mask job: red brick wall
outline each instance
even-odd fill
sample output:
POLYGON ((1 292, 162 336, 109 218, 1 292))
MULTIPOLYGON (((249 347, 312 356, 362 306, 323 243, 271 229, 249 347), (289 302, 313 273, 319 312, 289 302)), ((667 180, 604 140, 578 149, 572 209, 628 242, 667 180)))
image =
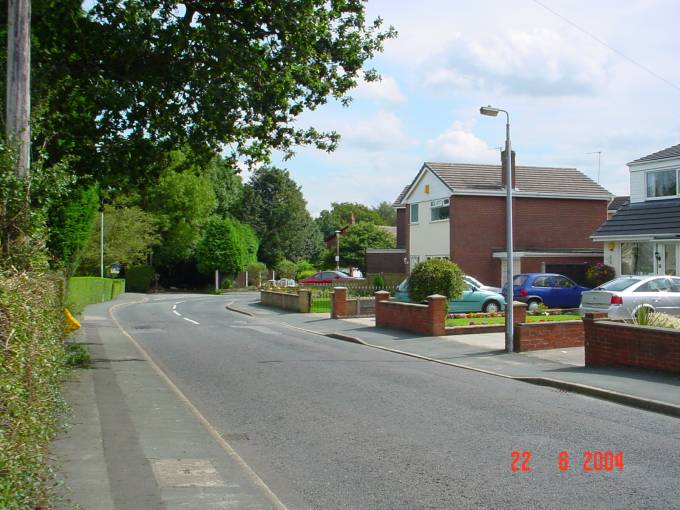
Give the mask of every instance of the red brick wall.
POLYGON ((537 350, 562 348, 571 347, 579 347, 584 345, 584 329, 582 321, 576 321, 515 324, 513 344, 515 352, 521 352, 537 350))
MULTIPOLYGON (((592 248, 601 249, 601 244, 595 243, 589 237, 606 218, 607 200, 587 200, 532 198, 515 198, 513 202, 514 220, 514 246, 517 251, 524 250, 592 248)), ((492 258, 493 249, 505 250, 505 197, 454 196, 451 201, 450 222, 451 234, 450 238, 452 258, 465 272, 489 284, 500 284, 501 260, 492 258)), ((542 259, 534 259, 539 265, 542 259)), ((568 259, 572 262, 580 259, 568 259)))
POLYGON ((429 296, 427 305, 389 301, 389 292, 376 292, 376 327, 381 327, 405 330, 428 336, 440 336, 445 334, 445 320, 448 307, 446 298, 442 296, 429 296))
POLYGON ((406 267, 404 263, 405 251, 398 253, 391 252, 383 253, 376 253, 370 252, 366 253, 366 272, 371 274, 382 273, 389 273, 404 274, 406 270, 406 267))
POLYGON ((676 373, 680 374, 680 331, 653 327, 635 326, 600 320, 592 320, 587 317, 584 321, 585 331, 585 364, 589 367, 612 366, 630 366, 676 373))
POLYGON ((603 261, 603 257, 552 257, 548 258, 528 257, 524 257, 521 261, 521 268, 522 272, 542 272, 542 263, 549 264, 572 264, 595 263, 603 261))

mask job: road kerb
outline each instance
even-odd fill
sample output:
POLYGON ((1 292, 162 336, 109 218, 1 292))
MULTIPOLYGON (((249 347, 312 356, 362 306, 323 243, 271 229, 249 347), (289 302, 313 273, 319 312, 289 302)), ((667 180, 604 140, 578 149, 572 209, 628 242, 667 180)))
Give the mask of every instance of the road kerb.
POLYGON ((255 316, 253 313, 246 311, 240 309, 232 306, 234 302, 232 301, 225 306, 226 309, 231 311, 245 315, 250 317, 254 317, 255 316))

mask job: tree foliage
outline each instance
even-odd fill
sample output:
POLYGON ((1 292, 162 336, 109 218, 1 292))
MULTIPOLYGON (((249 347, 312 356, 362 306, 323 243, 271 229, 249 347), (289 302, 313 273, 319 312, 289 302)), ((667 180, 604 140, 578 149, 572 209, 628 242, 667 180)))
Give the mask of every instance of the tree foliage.
POLYGON ((313 224, 313 220, 306 209, 306 202, 299 187, 290 177, 288 171, 276 168, 262 167, 254 172, 249 182, 244 186, 243 201, 240 217, 245 222, 253 226, 261 241, 258 258, 272 268, 281 259, 298 260, 315 256, 321 250, 321 239, 313 224))
MULTIPOLYGON (((349 103, 348 92, 357 84, 363 65, 382 49, 384 40, 395 35, 394 29, 382 29, 382 19, 367 20, 363 0, 260 1, 190 0, 96 0, 88 11, 82 9, 82 0, 42 0, 33 2, 33 93, 44 127, 39 141, 57 162, 66 154, 76 155, 79 173, 107 179, 106 185, 139 180, 168 149, 187 145, 208 158, 226 146, 232 148, 231 159, 266 160, 274 148, 290 154, 297 145, 310 145, 331 151, 338 141, 337 133, 297 127, 294 121, 306 110, 313 110, 331 97, 349 103)), ((2 27, 6 25, 7 0, 0 1, 2 27)), ((374 70, 364 72, 367 82, 379 78, 374 70)))
POLYGON ((328 238, 337 230, 341 230, 351 224, 361 222, 368 222, 377 225, 383 224, 382 218, 376 211, 365 205, 357 203, 343 202, 339 203, 333 202, 330 210, 322 210, 318 218, 315 220, 321 231, 324 238, 328 238))
POLYGON ((445 259, 430 259, 419 263, 414 267, 408 279, 409 291, 411 297, 416 303, 425 300, 429 295, 438 294, 445 296, 450 299, 461 296, 464 289, 464 283, 463 274, 459 267, 454 263, 445 259))
MULTIPOLYGON (((372 223, 366 222, 360 222, 348 228, 346 232, 340 238, 340 261, 343 266, 359 267, 362 271, 366 272, 366 252, 367 248, 394 248, 396 244, 396 240, 392 234, 381 229, 372 223)), ((331 250, 327 257, 327 264, 331 265, 330 261, 334 260, 335 252, 331 250)))
POLYGON ((258 245, 257 239, 252 228, 231 218, 212 218, 205 227, 204 234, 196 249, 196 258, 199 271, 209 273, 217 270, 231 274, 235 274, 245 269, 248 265, 257 261, 256 256, 258 245))
POLYGON ((388 201, 382 201, 378 206, 373 209, 382 219, 381 225, 396 226, 396 211, 388 201))
MULTIPOLYGON (((144 264, 154 245, 160 241, 153 216, 136 206, 119 208, 111 205, 106 205, 104 209, 104 259, 105 271, 112 263, 118 263, 129 266, 144 264)), ((100 235, 101 221, 98 217, 95 228, 92 232, 88 246, 82 258, 79 274, 100 275, 100 235)))

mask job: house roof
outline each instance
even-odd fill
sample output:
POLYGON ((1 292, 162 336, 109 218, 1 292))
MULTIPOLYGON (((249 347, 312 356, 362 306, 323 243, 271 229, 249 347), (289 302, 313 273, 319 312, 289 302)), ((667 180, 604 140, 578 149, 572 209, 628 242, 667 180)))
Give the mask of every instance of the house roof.
POLYGON ((666 236, 674 234, 680 237, 680 199, 667 199, 633 203, 622 206, 615 215, 600 226, 592 236, 594 238, 602 237, 647 236, 662 235, 666 236))
POLYGON ((638 163, 657 160, 667 159, 669 158, 680 157, 680 144, 673 146, 637 159, 629 163, 627 165, 638 163))
POLYGON ((608 210, 612 211, 616 211, 620 209, 623 205, 626 205, 629 201, 630 197, 628 196, 617 196, 611 201, 608 207, 608 210))
MULTIPOLYGON (((607 190, 575 168, 515 166, 515 182, 517 191, 553 194, 567 194, 582 197, 606 197, 611 195, 607 190)), ((453 191, 476 190, 503 190, 500 165, 466 164, 459 164, 426 162, 424 166, 428 168, 453 191)))
POLYGON ((406 195, 410 187, 409 185, 406 185, 396 199, 394 201, 392 204, 392 207, 397 208, 397 207, 401 207, 403 206, 402 202, 406 195))

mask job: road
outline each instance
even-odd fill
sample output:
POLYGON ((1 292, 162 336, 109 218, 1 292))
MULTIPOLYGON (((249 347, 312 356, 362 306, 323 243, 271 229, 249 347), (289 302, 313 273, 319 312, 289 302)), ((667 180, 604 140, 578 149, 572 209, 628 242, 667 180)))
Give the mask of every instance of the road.
POLYGON ((253 318, 225 310, 226 301, 255 299, 251 293, 228 296, 154 296, 149 302, 120 309, 117 313, 121 325, 136 339, 185 394, 289 508, 413 509, 428 508, 680 508, 680 423, 677 419, 578 395, 424 361, 308 333, 282 325, 278 316, 253 318), (584 454, 597 451, 623 452, 623 470, 584 472, 584 454), (512 451, 529 452, 514 465, 518 469, 529 454, 528 471, 512 471, 512 451), (559 469, 558 458, 563 450, 569 453, 569 466, 565 472, 559 469))

